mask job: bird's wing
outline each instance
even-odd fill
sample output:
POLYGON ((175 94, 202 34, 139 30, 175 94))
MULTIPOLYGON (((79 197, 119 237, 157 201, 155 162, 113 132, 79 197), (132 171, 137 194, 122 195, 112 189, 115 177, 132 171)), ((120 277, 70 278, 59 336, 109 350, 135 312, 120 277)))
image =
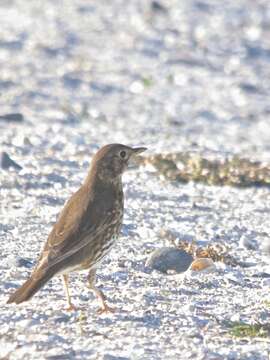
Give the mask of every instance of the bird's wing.
POLYGON ((112 225, 113 220, 113 216, 112 212, 108 211, 103 212, 103 216, 99 216, 98 211, 98 207, 92 206, 93 199, 88 197, 81 187, 70 199, 66 204, 60 215, 49 236, 38 264, 37 269, 41 267, 47 269, 62 261, 75 253, 85 246, 92 242, 95 237, 104 231, 108 226, 112 225))

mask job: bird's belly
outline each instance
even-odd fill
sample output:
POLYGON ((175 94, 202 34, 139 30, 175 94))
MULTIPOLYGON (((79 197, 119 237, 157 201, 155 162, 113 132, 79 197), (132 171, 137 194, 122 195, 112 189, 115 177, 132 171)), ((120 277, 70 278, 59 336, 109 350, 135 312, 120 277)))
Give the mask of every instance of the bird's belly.
POLYGON ((75 264, 77 265, 73 265, 67 266, 59 271, 59 272, 56 273, 59 275, 66 275, 72 272, 74 272, 78 271, 83 270, 81 266, 81 264, 75 264))
MULTIPOLYGON (((101 242, 100 251, 98 251, 90 252, 91 255, 87 256, 84 255, 84 261, 81 262, 77 264, 72 264, 66 267, 57 273, 60 275, 64 275, 74 271, 79 271, 88 270, 93 268, 97 268, 112 248, 118 236, 115 235, 108 239, 104 239, 104 241, 102 244, 101 242)), ((88 253, 88 249, 85 249, 85 252, 88 253)))
POLYGON ((81 270, 97 267, 98 267, 103 260, 106 256, 111 250, 118 236, 115 235, 111 237, 111 238, 104 242, 100 248, 100 251, 96 252, 95 255, 96 256, 90 257, 91 258, 85 260, 83 264, 81 264, 82 266, 81 270))

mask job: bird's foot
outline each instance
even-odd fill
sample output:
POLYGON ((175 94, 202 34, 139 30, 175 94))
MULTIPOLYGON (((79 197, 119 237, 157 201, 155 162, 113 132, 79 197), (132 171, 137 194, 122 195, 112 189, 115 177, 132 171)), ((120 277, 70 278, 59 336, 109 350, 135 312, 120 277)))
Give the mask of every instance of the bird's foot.
POLYGON ((97 311, 97 314, 100 315, 106 313, 112 313, 112 314, 116 312, 116 309, 111 307, 104 303, 102 307, 97 311))
POLYGON ((68 307, 64 309, 67 311, 69 311, 69 312, 78 310, 78 308, 76 308, 76 306, 71 303, 67 305, 69 306, 68 307))

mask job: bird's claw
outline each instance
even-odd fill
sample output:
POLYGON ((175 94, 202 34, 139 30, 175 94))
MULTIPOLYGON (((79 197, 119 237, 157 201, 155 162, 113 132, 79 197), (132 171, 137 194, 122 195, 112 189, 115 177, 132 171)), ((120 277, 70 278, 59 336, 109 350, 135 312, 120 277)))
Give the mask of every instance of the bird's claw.
POLYGON ((112 314, 116 312, 116 309, 109 306, 105 304, 105 305, 98 310, 97 313, 99 315, 106 313, 112 313, 112 314))
POLYGON ((71 303, 70 303, 67 308, 64 309, 69 312, 74 311, 78 310, 77 309, 76 306, 71 303))

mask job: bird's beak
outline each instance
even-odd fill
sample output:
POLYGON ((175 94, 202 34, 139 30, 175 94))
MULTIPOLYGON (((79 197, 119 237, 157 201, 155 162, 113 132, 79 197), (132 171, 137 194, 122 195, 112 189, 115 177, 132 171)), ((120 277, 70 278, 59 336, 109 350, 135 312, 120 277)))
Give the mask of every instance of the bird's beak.
POLYGON ((139 147, 137 148, 132 148, 133 152, 132 156, 133 155, 137 155, 147 150, 147 148, 145 147, 139 147))
POLYGON ((133 165, 138 165, 137 162, 138 159, 137 156, 138 155, 147 150, 147 148, 145 147, 140 147, 136 148, 132 148, 132 151, 129 158, 130 159, 130 163, 131 167, 133 165))

